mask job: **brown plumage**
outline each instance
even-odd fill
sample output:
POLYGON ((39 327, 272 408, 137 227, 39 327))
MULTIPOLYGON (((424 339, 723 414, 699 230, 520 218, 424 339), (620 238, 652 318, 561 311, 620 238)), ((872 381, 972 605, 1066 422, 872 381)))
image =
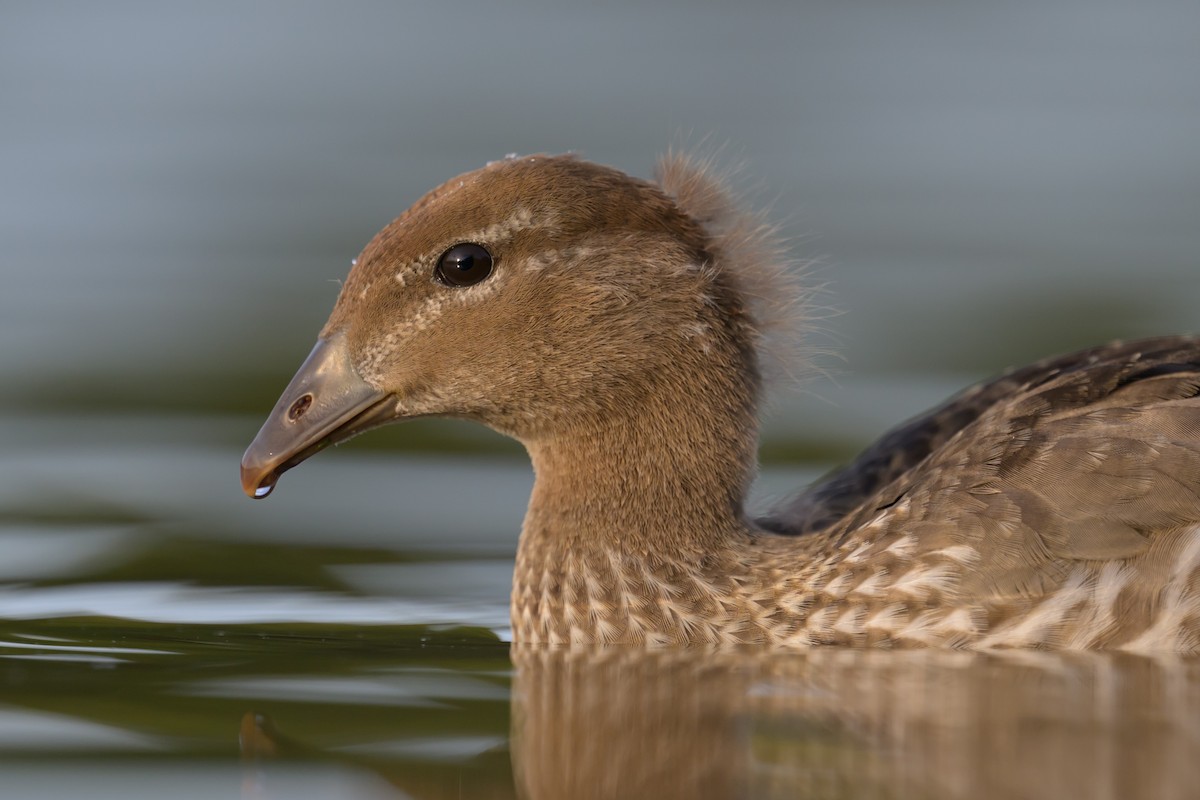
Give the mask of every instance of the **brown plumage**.
POLYGON ((769 230, 738 208, 703 167, 669 156, 655 185, 570 157, 539 156, 496 162, 438 187, 375 237, 356 262, 311 358, 289 386, 242 463, 246 491, 263 496, 282 472, 327 445, 379 424, 427 414, 478 420, 524 443, 537 475, 519 546, 512 601, 514 636, 524 642, 736 643, 1114 648, 1193 651, 1200 647, 1200 338, 1178 337, 1109 345, 1011 372, 890 433, 848 466, 763 521, 747 520, 742 504, 755 468, 762 337, 804 311, 804 296, 791 285, 769 230), (477 258, 458 286, 443 273, 463 242, 477 258))

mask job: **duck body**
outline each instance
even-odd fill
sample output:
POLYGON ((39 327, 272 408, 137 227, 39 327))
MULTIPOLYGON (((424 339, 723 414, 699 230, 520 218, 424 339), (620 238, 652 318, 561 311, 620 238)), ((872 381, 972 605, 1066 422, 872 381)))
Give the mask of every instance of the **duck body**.
POLYGON ((314 351, 283 395, 242 462, 246 492, 262 497, 282 472, 326 446, 380 424, 429 414, 475 419, 523 442, 537 477, 519 544, 512 597, 514 640, 529 643, 725 644, 1105 648, 1186 652, 1200 649, 1200 337, 1173 337, 1113 344, 1012 371, 891 432, 852 463, 761 521, 749 520, 742 505, 755 469, 764 337, 804 312, 804 294, 794 287, 768 229, 738 207, 702 165, 668 156, 655 185, 568 156, 498 161, 437 188, 379 234, 359 256, 314 351))
POLYGON ((684 641, 899 646, 1119 648, 1141 651, 1195 651, 1200 609, 1199 409, 1200 338, 1168 337, 1131 343, 1116 343, 1032 365, 966 391, 948 404, 895 430, 845 468, 809 489, 739 540, 700 559, 631 559, 612 552, 590 558, 575 550, 549 556, 521 551, 514 594, 514 621, 527 641, 684 641), (620 631, 610 629, 614 616, 630 619, 620 631))

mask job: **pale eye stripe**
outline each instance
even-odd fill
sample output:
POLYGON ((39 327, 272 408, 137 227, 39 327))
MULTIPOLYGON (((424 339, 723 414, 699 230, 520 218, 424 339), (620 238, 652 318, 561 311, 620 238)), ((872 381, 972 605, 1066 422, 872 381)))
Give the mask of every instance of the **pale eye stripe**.
MULTIPOLYGON (((506 220, 475 230, 455 239, 448 247, 460 242, 475 242, 488 246, 494 246, 508 241, 517 233, 535 227, 545 227, 549 222, 549 215, 543 214, 535 220, 533 213, 524 207, 520 207, 506 220)), ((446 248, 439 247, 436 251, 426 252, 416 259, 402 264, 393 275, 393 281, 402 287, 407 286, 411 280, 419 280, 424 273, 433 274, 434 265, 446 248)))

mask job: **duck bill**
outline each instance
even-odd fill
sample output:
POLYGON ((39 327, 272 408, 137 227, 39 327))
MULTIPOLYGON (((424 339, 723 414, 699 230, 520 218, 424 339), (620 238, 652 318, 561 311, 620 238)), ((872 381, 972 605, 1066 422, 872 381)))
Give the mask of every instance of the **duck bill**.
POLYGON ((352 364, 344 334, 339 332, 319 341, 287 387, 243 457, 241 464, 241 478, 244 491, 253 498, 264 498, 270 493, 281 474, 323 449, 372 428, 396 419, 394 398, 372 387, 364 381, 352 364))

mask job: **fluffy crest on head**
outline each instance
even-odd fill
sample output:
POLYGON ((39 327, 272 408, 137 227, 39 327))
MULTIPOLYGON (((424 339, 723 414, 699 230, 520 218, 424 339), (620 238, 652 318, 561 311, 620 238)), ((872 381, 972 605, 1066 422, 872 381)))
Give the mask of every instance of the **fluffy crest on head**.
POLYGON ((820 287, 806 286, 804 279, 807 263, 792 259, 777 226, 767 221, 765 213, 753 211, 728 187, 728 174, 720 173, 713 158, 670 149, 659 160, 655 171, 657 184, 668 197, 708 234, 714 262, 708 267, 719 270, 745 298, 759 336, 760 365, 766 379, 797 383, 804 377, 814 354, 806 339, 818 317, 813 301, 820 287))

